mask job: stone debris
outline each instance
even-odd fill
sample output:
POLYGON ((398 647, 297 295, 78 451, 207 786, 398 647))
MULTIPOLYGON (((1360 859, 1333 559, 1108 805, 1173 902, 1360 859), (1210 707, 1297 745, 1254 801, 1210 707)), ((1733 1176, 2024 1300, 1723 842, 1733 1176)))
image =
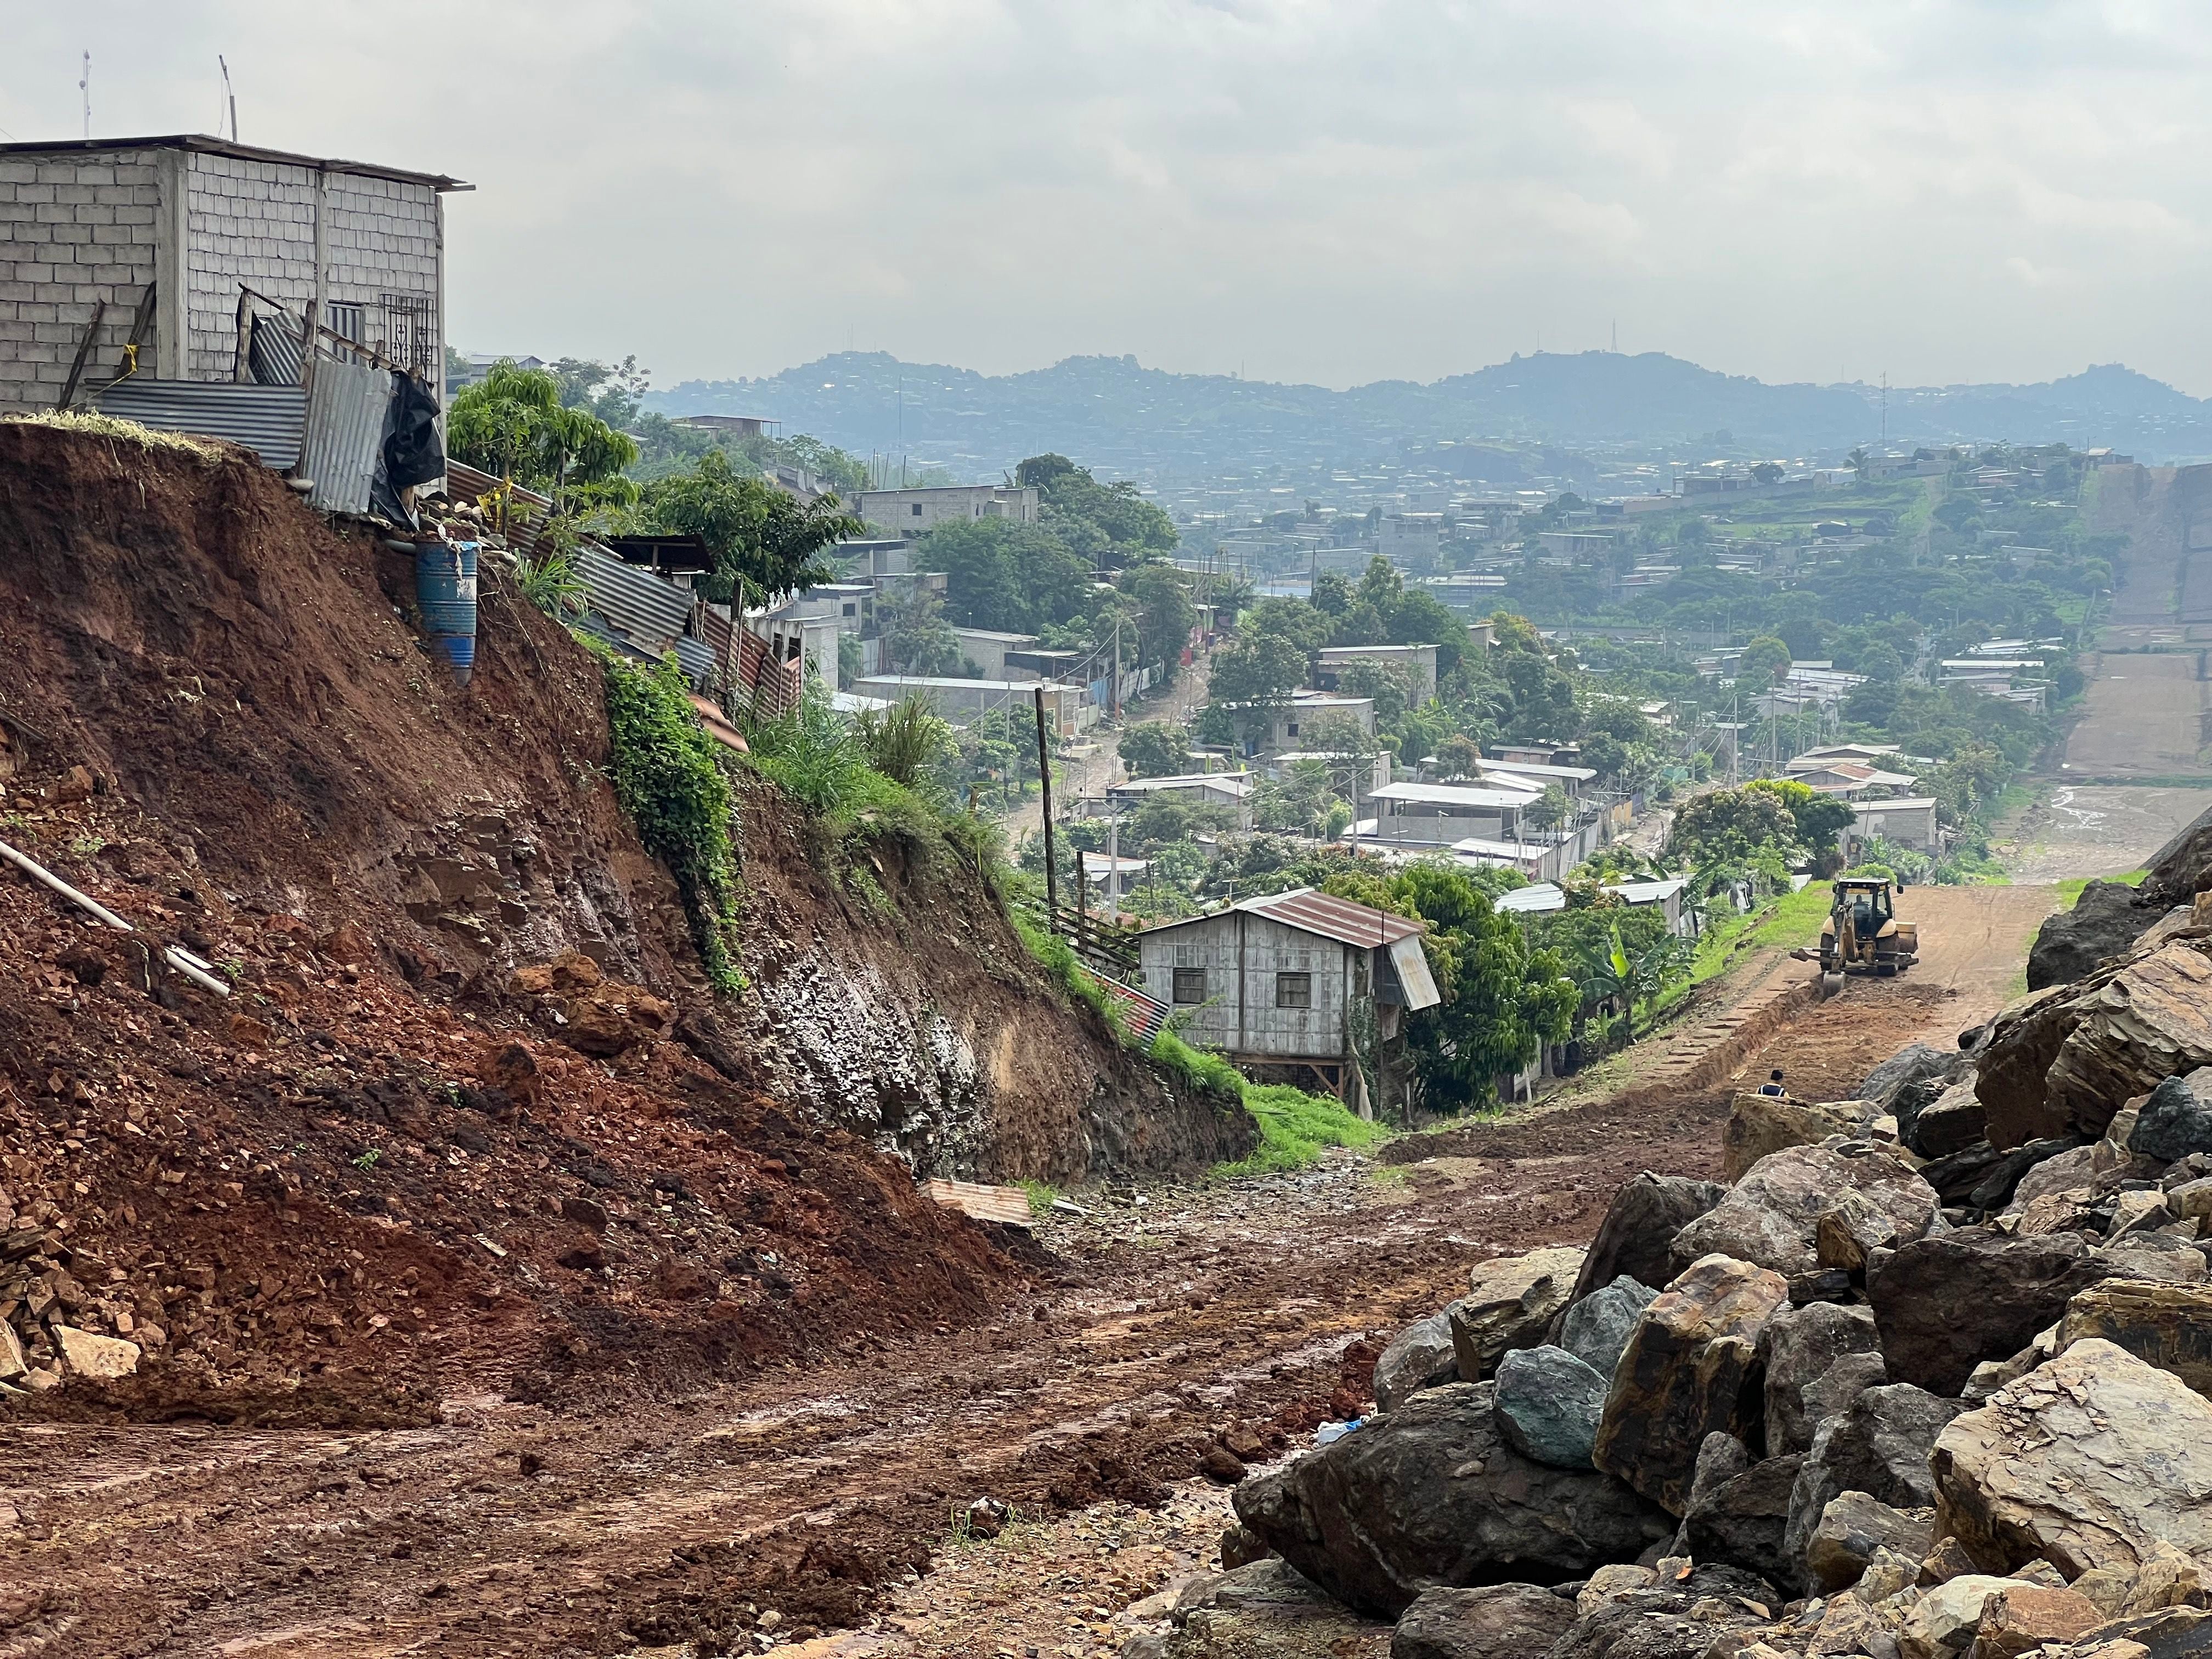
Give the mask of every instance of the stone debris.
POLYGON ((1565 1310, 1586 1255, 1579 1248, 1555 1248, 1497 1259, 1477 1265, 1471 1272, 1469 1293, 1448 1309, 1458 1376, 1462 1382, 1474 1382, 1488 1379, 1504 1352, 1540 1343, 1554 1319, 1565 1310))

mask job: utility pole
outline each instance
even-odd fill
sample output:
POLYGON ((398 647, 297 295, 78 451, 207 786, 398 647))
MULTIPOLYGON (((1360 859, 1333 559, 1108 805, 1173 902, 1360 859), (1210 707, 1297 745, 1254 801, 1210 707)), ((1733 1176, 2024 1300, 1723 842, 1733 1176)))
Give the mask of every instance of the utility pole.
POLYGON ((1120 681, 1121 670, 1119 644, 1121 620, 1117 612, 1114 617, 1112 657, 1109 685, 1109 707, 1113 716, 1117 721, 1121 716, 1120 681))
POLYGON ((89 97, 90 53, 88 50, 83 52, 82 76, 79 84, 82 100, 82 136, 88 140, 90 135, 90 119, 91 112, 89 97))
POLYGON ((1053 837, 1051 792, 1049 776, 1049 757, 1047 740, 1044 692, 1042 682, 1034 691, 1036 738, 1040 771, 1043 845, 1045 855, 1049 933, 1057 929, 1059 919, 1056 872, 1053 837))

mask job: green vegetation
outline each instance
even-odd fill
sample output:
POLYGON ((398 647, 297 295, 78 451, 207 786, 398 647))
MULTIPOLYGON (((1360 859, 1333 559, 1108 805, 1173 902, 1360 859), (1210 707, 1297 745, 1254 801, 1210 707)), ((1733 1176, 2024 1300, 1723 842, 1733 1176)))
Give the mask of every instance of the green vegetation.
POLYGON ((1310 1166, 1329 1146, 1362 1150, 1388 1138, 1389 1131, 1380 1125, 1358 1117, 1333 1097, 1312 1095, 1287 1085, 1246 1085, 1243 1088, 1243 1102, 1260 1128, 1261 1145, 1246 1158, 1216 1166, 1212 1174, 1221 1178, 1291 1171, 1310 1166))
POLYGON ((2069 878, 2055 884, 2060 897, 2062 909, 2071 909, 2078 902, 2082 891, 2091 880, 2099 879, 2119 883, 2132 887, 2139 887, 2148 874, 2148 870, 2139 868, 2127 872, 2100 878, 2069 878))
POLYGON ((641 528, 699 535, 716 560, 717 573, 697 584, 702 595, 711 601, 749 604, 766 601, 835 579, 825 550, 862 528, 860 520, 842 510, 835 495, 806 502, 771 484, 740 474, 726 453, 718 449, 701 457, 689 471, 669 474, 644 487, 641 528))
POLYGON ((730 837, 731 796, 713 744, 688 701, 684 683, 672 659, 649 670, 633 665, 596 641, 586 641, 602 663, 617 798, 635 823, 645 848, 668 868, 678 886, 693 938, 711 984, 723 994, 734 994, 746 987, 728 949, 736 916, 736 889, 730 837))
POLYGON ((626 505, 636 499, 636 487, 621 475, 639 457, 635 441, 586 408, 564 405, 560 381, 552 372, 521 368, 511 360, 501 359, 479 383, 464 388, 454 397, 447 419, 447 442, 455 458, 507 481, 550 495, 557 510, 566 510, 574 497, 595 504, 626 505))
POLYGON ((1026 1194, 1031 1215, 1041 1219, 1051 1214, 1054 1202, 1062 1195, 1058 1188, 1044 1182, 1030 1179, 1021 1179, 1013 1183, 1026 1194))

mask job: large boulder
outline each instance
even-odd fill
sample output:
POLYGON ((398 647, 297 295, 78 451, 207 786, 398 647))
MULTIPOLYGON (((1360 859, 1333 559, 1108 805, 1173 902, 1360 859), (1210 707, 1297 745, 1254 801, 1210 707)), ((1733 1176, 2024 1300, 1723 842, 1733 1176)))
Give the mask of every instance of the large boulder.
POLYGON ((1602 1376, 1611 1379, 1641 1314, 1660 1293, 1625 1273, 1608 1285, 1589 1292, 1571 1305, 1563 1318, 1558 1345, 1572 1353, 1602 1376))
POLYGON ((1460 1381, 1473 1382, 1487 1379, 1505 1352, 1542 1343, 1554 1319, 1565 1309, 1586 1254, 1580 1247, 1553 1247, 1482 1262, 1471 1269, 1469 1293, 1447 1309, 1460 1381))
MULTIPOLYGON (((2045 1162, 2081 1150, 2088 1150, 2076 1136, 2061 1136, 2027 1143, 2000 1154, 1966 1191, 1962 1201, 1969 1207, 1984 1211, 2001 1209, 2008 1205, 2021 1181, 2045 1162)), ((1931 1181, 1940 1192, 1943 1190, 1942 1182, 1931 1181)))
POLYGON ((2038 1559, 2049 1561, 2070 1580, 2097 1567, 2139 1567, 2161 1539, 2195 1556, 2212 1551, 2212 1406, 2174 1376, 2100 1339, 2085 1339, 1948 1425, 1936 1440, 1929 1463, 1936 1491, 1938 1533, 1952 1536, 1984 1571, 2008 1572, 2038 1559))
POLYGON ((1577 1614, 1575 1603, 1542 1587, 1522 1583, 1467 1588, 1437 1588, 1422 1592, 1400 1618, 1393 1633, 1389 1659, 1532 1659, 1563 1635, 1577 1614))
POLYGON ((1979 1228, 1955 1230, 1902 1246, 1869 1274, 1868 1291, 1888 1375, 1940 1395, 1956 1396, 1979 1362, 2004 1359, 2027 1347, 2037 1333, 2057 1322, 2075 1294, 2113 1274, 2113 1264, 2098 1257, 2079 1235, 2014 1237, 1979 1228))
POLYGON ((2203 1066, 2185 1075, 2170 1076, 2159 1083, 2142 1106, 2126 1143, 2130 1151, 2166 1163, 2178 1162, 2195 1153, 2212 1153, 2212 1066, 2203 1066))
POLYGON ((1930 1587, 1907 1612, 1898 1643, 1905 1659, 1958 1659, 1970 1648, 1987 1605, 2018 1581, 1987 1574, 1964 1574, 1930 1587))
POLYGON ((2163 1370, 2172 1373, 2200 1395, 2212 1395, 2212 1286, 2111 1278, 2077 1294, 2068 1304, 2057 1334, 2061 1349, 2092 1338, 2108 1341, 2163 1370))
POLYGON ((1456 1354, 1448 1314, 1439 1313, 1413 1323, 1390 1342, 1376 1362, 1373 1381, 1374 1396, 1379 1411, 1388 1412, 1418 1390, 1457 1380, 1456 1354))
POLYGON ((2008 1213, 2022 1212, 2035 1200, 2093 1188, 2099 1179, 2097 1147, 2093 1146, 2071 1148, 2039 1162, 2021 1176, 2006 1207, 2008 1213))
POLYGON ((1831 1595, 1856 1583, 1879 1550, 1886 1549, 1916 1561, 1924 1559, 1932 1547, 1933 1509, 1907 1510, 1881 1503, 1863 1492, 1846 1491, 1828 1501, 1806 1540, 1803 1564, 1811 1594, 1831 1595))
POLYGON ((1762 1329, 1758 1346, 1765 1373, 1765 1445, 1771 1455, 1805 1451, 1811 1444, 1816 1420, 1807 1413, 1803 1395, 1805 1389, 1822 1377, 1844 1355, 1869 1352, 1878 1348, 1875 1322, 1870 1309, 1823 1302, 1779 1310, 1762 1329))
POLYGON ((1857 1492, 1900 1510, 1931 1506, 1936 1499, 1927 1460, 1941 1431, 1965 1408, 1956 1401, 1940 1399, 1909 1384, 1890 1384, 1865 1390, 1843 1415, 1822 1421, 1801 1468, 1791 1498, 1785 1548, 1791 1561, 1804 1563, 1813 1534, 1829 1504, 1846 1492, 1857 1492))
POLYGON ((1965 1056, 1957 1049, 1942 1049, 1915 1042, 1875 1066, 1861 1084, 1856 1094, 1874 1115, 1893 1114, 1900 1095, 1909 1087, 1938 1079, 1948 1082, 1965 1063, 1965 1056))
POLYGON ((1699 1449, 1709 1434, 1723 1432, 1749 1439, 1760 1432, 1765 1407, 1759 1387, 1756 1342, 1765 1322, 1789 1301, 1788 1282, 1780 1273, 1724 1256, 1712 1255, 1693 1263, 1644 1310, 1612 1381, 1592 1456, 1595 1463, 1679 1516, 1686 1505, 1699 1449))
POLYGON ((1563 1348, 1540 1346, 1507 1352, 1496 1369, 1496 1408, 1498 1428, 1506 1443, 1522 1455, 1551 1467, 1569 1469, 1591 1468, 1590 1456, 1610 1380, 1563 1348))
POLYGON ((1852 1136, 1858 1133, 1862 1121, 1861 1103, 1856 1101, 1826 1103, 1805 1103, 1749 1091, 1735 1094, 1723 1133, 1723 1176, 1729 1182, 1737 1182, 1764 1158, 1789 1147, 1819 1144, 1832 1135, 1852 1136))
POLYGON ((1767 1457, 1725 1479, 1708 1483, 1701 1479, 1685 1514, 1677 1547, 1696 1561, 1717 1561, 1741 1567, 1787 1589, 1802 1577, 1802 1558, 1794 1560, 1784 1548, 1792 1497, 1802 1460, 1802 1454, 1767 1457))
POLYGON ((1944 1159, 1986 1139, 1986 1109, 1976 1092, 1976 1072, 1969 1066, 1964 1075, 1899 1123, 1900 1139, 1915 1154, 1930 1160, 1944 1159))
POLYGON ((1899 1240, 1918 1240, 1936 1220, 1939 1206, 1936 1191, 1894 1154, 1870 1142, 1790 1147, 1760 1160, 1715 1208, 1683 1228, 1671 1248, 1680 1268, 1706 1255, 1723 1255, 1793 1277, 1819 1271, 1818 1222, 1845 1190, 1855 1190, 1893 1222, 1899 1240))
POLYGON ((2163 907, 2139 903, 2136 890, 2123 883, 2094 880, 2085 885, 2075 906, 2045 919, 2029 952, 2026 976, 2030 991, 2076 981, 2097 968, 2105 959, 2124 955, 2158 917, 2163 907))
POLYGON ((1589 1248, 1571 1297, 1576 1302, 1625 1275, 1656 1291, 1665 1288, 1678 1270, 1671 1264, 1670 1246, 1680 1231, 1720 1203, 1729 1189, 1717 1183, 1680 1176, 1657 1175, 1646 1171, 1624 1184, 1615 1195, 1589 1248))
POLYGON ((1988 1136, 2002 1147, 2070 1133, 2093 1139, 2101 1134, 2120 1103, 2151 1090, 2166 1079, 2212 1063, 2212 960, 2192 943, 2174 942, 2105 969, 2064 989, 2038 993, 2000 1014, 1990 1042, 1981 1059, 1978 1091, 1988 1111, 1988 1136))
POLYGON ((2071 1589, 2043 1583, 2014 1582, 1985 1603, 1977 1625, 1971 1659, 2017 1659, 2032 1650, 2071 1642, 2103 1621, 2103 1615, 2093 1602, 2071 1589))
POLYGON ((1393 1619, 1431 1586, 1579 1580, 1606 1562, 1632 1561, 1673 1529, 1665 1512, 1620 1482, 1598 1472, 1555 1469, 1524 1458, 1504 1443, 1495 1425, 1495 1384, 1455 1383, 1416 1394, 1388 1415, 1279 1469, 1247 1480, 1233 1495, 1238 1517, 1291 1565, 1353 1607, 1393 1619))
POLYGON ((2212 809, 2209 809, 2180 830, 2154 854, 2146 867, 2148 872, 2141 890, 2157 902, 2168 904, 2188 903, 2191 896, 2212 887, 2212 809))
POLYGON ((1846 1354, 1838 1358, 1820 1377, 1801 1389, 1803 1419, 1817 1431, 1818 1425, 1828 1418, 1842 1415, 1867 1389, 1882 1386, 1889 1381, 1885 1363, 1878 1351, 1846 1354))

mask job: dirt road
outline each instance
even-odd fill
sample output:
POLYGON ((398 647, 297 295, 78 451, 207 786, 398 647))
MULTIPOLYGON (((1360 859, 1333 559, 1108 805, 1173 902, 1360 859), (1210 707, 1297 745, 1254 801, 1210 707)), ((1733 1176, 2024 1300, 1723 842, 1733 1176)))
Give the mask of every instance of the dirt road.
POLYGON ((2002 827, 1992 846, 2017 882, 2049 883, 2073 878, 2110 876, 2138 868, 2175 833, 2212 805, 2212 787, 2130 787, 2068 784, 2056 788, 2049 799, 2002 827))
MULTIPOLYGON (((1594 1102, 1393 1143, 1389 1166, 1342 1155, 1300 1175, 1164 1191, 1051 1227, 1034 1246, 1037 1286, 981 1327, 896 1342, 862 1338, 820 1364, 672 1405, 570 1413, 485 1398, 451 1401, 441 1426, 409 1431, 257 1431, 178 1425, 18 1425, 0 1431, 0 1644, 28 1655, 596 1655, 718 1633, 746 1645, 763 1614, 780 1635, 867 1622, 946 1539, 956 1511, 986 1493, 1043 1517, 1158 1500, 1231 1424, 1290 1441, 1361 1402, 1381 1340, 1455 1295, 1468 1264, 1499 1252, 1588 1237, 1619 1183, 1642 1169, 1711 1174, 1726 1084, 1691 1097, 1594 1102)), ((2000 1002, 2051 896, 2042 889, 1913 889, 1926 959, 1906 981, 1863 981, 1773 1034, 1744 1066, 1785 1065, 1797 1092, 1834 1097, 1911 1036, 1942 1040, 2000 1002)), ((1077 1522, 1026 1600, 1001 1575, 975 1574, 914 1633, 881 1628, 866 1650, 896 1656, 1113 1650, 1098 1617, 1158 1585, 1077 1522)))
MULTIPOLYGON (((1096 727, 1090 735, 1093 753, 1066 762, 1054 779, 1056 810, 1084 796, 1098 796, 1121 775, 1119 762, 1120 730, 1096 727)), ((1123 721, 1184 721, 1207 701, 1210 659, 1199 656, 1189 667, 1182 670, 1166 695, 1126 707, 1123 721)), ((1032 798, 999 819, 1011 842, 1037 831, 1042 824, 1042 802, 1032 798)))

